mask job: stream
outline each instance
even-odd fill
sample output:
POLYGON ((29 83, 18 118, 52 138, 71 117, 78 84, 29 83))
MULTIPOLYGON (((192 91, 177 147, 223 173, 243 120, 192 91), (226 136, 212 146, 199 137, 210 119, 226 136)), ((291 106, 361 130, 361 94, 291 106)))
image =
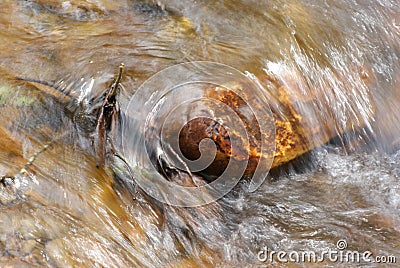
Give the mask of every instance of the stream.
MULTIPOLYGON (((0 267, 270 267, 379 267, 400 262, 400 6, 399 0, 286 0, 266 1, 245 0, 193 1, 166 0, 152 1, 120 0, 65 1, 45 0, 0 0, 0 175, 9 178, 0 187, 0 267), (147 170, 137 153, 124 145, 121 135, 128 132, 123 123, 113 137, 117 150, 125 155, 129 166, 142 168, 132 176, 123 160, 109 153, 105 167, 98 167, 94 145, 96 120, 95 100, 113 84, 120 63, 124 63, 119 103, 123 120, 133 120, 125 114, 134 106, 139 112, 133 115, 141 122, 146 122, 148 112, 144 103, 130 102, 146 81, 163 70, 184 63, 199 61, 218 62, 252 77, 267 89, 271 108, 280 111, 274 104, 274 92, 264 85, 279 88, 265 77, 275 77, 294 97, 293 106, 298 114, 322 130, 306 132, 309 147, 291 161, 273 169, 255 191, 249 191, 249 180, 240 180, 227 194, 215 201, 199 206, 174 206, 162 202, 134 183, 143 176, 154 177, 157 170, 147 170), (68 96, 33 80, 46 82, 62 87, 68 96), (34 154, 34 161, 25 174, 18 173, 34 154), (360 259, 347 259, 340 253, 359 252, 360 259), (321 258, 300 260, 304 251, 308 257, 313 254, 321 258), (82 106, 71 105, 71 98, 78 100, 82 106), (326 254, 333 251, 339 252, 334 257, 326 254), (78 113, 83 106, 86 113, 78 113)), ((161 96, 171 109, 196 95, 196 90, 183 89, 183 93, 161 96)), ((137 127, 129 130, 134 140, 141 135, 137 127)), ((178 68, 172 77, 179 79, 187 74, 178 68)), ((144 148, 139 154, 147 154, 144 148)))

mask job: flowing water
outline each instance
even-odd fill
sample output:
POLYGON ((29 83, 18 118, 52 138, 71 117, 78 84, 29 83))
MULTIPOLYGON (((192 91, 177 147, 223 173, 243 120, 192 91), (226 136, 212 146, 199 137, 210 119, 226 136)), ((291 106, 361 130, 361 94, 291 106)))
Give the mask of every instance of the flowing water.
MULTIPOLYGON (((312 251, 320 255, 325 251, 341 249, 338 240, 346 240, 348 250, 361 252, 370 251, 373 258, 378 256, 395 257, 400 261, 400 90, 400 5, 397 0, 277 1, 160 1, 156 2, 99 0, 91 1, 56 1, 48 0, 16 1, 0 0, 0 112, 0 176, 16 174, 14 182, 7 181, 0 188, 0 267, 173 267, 220 266, 257 267, 270 264, 270 259, 263 261, 266 251, 304 252, 312 251), (130 98, 145 80, 164 69, 182 62, 209 61, 223 63, 267 83, 265 76, 274 76, 296 97, 292 107, 300 114, 323 130, 308 133, 307 139, 319 146, 289 163, 272 171, 265 182, 254 192, 248 191, 248 180, 242 180, 227 195, 215 202, 199 207, 176 207, 163 204, 141 190, 136 193, 129 173, 120 159, 109 160, 113 167, 97 168, 93 143, 95 115, 81 115, 72 108, 68 98, 41 84, 19 81, 17 77, 51 82, 65 88, 90 111, 90 101, 110 87, 121 61, 125 64, 120 99, 121 110, 127 109, 130 98), (18 173, 27 161, 47 143, 50 147, 38 155, 26 175, 18 173), (324 134, 332 138, 327 144, 324 134)), ((326 259, 316 266, 380 266, 364 260, 347 263, 326 259)), ((314 264, 278 261, 275 257, 273 264, 279 266, 302 266, 314 264)), ((279 111, 279 103, 271 101, 270 105, 279 111)), ((274 90, 267 90, 270 97, 274 99, 274 90)), ((134 103, 138 108, 144 103, 134 103)))

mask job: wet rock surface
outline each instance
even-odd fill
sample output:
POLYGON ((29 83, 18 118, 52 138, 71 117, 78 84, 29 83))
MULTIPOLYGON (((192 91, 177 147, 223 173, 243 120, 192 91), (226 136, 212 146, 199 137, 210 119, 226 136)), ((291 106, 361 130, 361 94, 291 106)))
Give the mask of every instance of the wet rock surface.
MULTIPOLYGON (((400 96, 398 92, 399 84, 398 4, 393 1, 380 2, 338 1, 334 3, 316 3, 312 1, 219 1, 196 2, 162 1, 158 4, 141 1, 38 1, 5 1, 0 4, 0 66, 0 176, 10 177, 17 174, 32 156, 47 144, 52 143, 49 149, 39 155, 27 174, 18 177, 13 185, 0 185, 0 267, 95 267, 104 266, 117 267, 258 266, 257 253, 265 246, 274 251, 335 250, 337 241, 345 238, 351 250, 370 251, 376 256, 399 256, 399 160, 398 145, 400 96), (131 191, 114 178, 116 168, 98 169, 90 137, 93 128, 74 120, 65 109, 70 100, 51 89, 15 79, 21 77, 50 81, 67 89, 76 96, 98 97, 110 84, 121 61, 125 63, 121 108, 125 108, 130 97, 146 79, 168 66, 192 60, 205 60, 221 62, 255 75, 265 89, 272 110, 276 112, 277 146, 274 165, 286 164, 278 175, 271 176, 255 193, 247 192, 247 181, 241 181, 234 190, 217 202, 203 207, 187 208, 164 206, 140 191, 133 201, 131 191), (298 163, 286 162, 297 157, 298 163), (309 151, 308 157, 298 157, 309 151)), ((210 131, 211 121, 196 121, 188 123, 187 137, 182 139, 182 145, 188 145, 185 155, 194 159, 198 156, 193 147, 202 136, 212 136, 220 145, 222 165, 229 149, 224 130, 218 124, 210 131), (196 139, 192 144, 186 144, 186 139, 196 139)), ((214 167, 205 173, 214 176, 221 172, 214 167)), ((261 133, 249 131, 255 138, 261 133)))

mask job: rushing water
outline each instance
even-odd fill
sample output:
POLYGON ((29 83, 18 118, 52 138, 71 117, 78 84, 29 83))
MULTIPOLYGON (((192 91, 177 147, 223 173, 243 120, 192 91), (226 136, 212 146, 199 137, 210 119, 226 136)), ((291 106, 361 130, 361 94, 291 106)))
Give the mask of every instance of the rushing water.
MULTIPOLYGON (((13 1, 1 0, 0 5, 0 107, 2 118, 0 122, 0 175, 17 174, 33 154, 52 141, 51 146, 38 156, 26 175, 17 175, 15 182, 1 187, 0 228, 0 266, 31 267, 120 267, 261 266, 269 263, 258 260, 260 250, 296 252, 337 250, 337 241, 346 240, 349 250, 361 252, 371 251, 373 256, 394 256, 400 262, 400 139, 400 71, 400 6, 397 0, 279 1, 163 1, 156 2, 99 0, 95 1, 13 1), (175 64, 197 60, 219 62, 255 76, 262 82, 265 75, 273 75, 295 94, 295 110, 326 131, 312 133, 307 138, 319 146, 325 134, 334 139, 272 172, 256 192, 248 192, 248 181, 242 181, 226 196, 214 203, 194 208, 185 208, 163 205, 142 191, 135 194, 133 185, 129 184, 130 175, 120 160, 114 159, 114 169, 97 167, 92 141, 94 116, 70 116, 71 109, 68 98, 40 85, 15 80, 19 77, 51 81, 64 87, 84 105, 109 87, 122 61, 125 65, 120 102, 122 110, 126 109, 130 98, 143 82, 158 72, 175 64), (114 171, 124 183, 116 183, 114 171)), ((363 261, 359 264, 335 263, 343 266, 376 265, 363 261)), ((324 265, 333 266, 335 262, 325 259, 324 265)))

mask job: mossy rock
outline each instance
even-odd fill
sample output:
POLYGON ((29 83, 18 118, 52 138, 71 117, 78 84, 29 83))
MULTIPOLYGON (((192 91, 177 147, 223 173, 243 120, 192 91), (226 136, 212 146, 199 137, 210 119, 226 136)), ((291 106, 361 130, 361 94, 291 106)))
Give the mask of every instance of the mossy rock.
POLYGON ((15 86, 8 84, 0 84, 0 105, 2 106, 7 105, 11 105, 17 108, 20 108, 30 106, 31 106, 38 101, 37 100, 34 96, 27 95, 22 93, 18 91, 17 90, 16 86, 15 86))

